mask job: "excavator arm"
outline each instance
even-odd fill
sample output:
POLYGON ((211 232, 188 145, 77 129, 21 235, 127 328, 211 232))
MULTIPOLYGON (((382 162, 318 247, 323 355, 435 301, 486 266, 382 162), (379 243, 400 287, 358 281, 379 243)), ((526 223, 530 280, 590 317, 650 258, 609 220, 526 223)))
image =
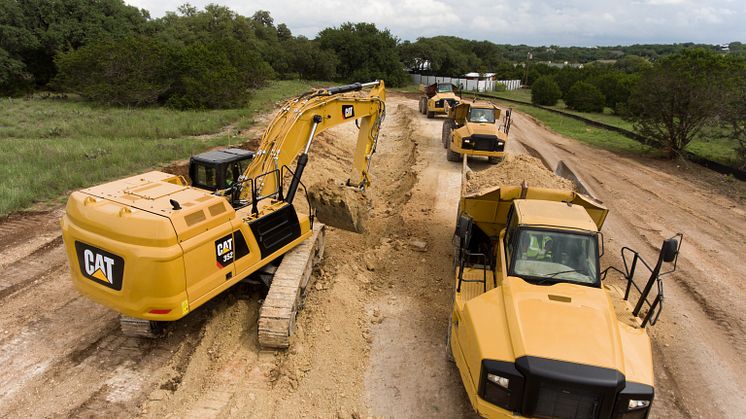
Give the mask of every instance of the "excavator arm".
POLYGON ((353 187, 363 189, 370 184, 369 171, 372 156, 375 151, 379 131, 385 115, 385 89, 383 80, 367 83, 359 83, 311 91, 286 102, 267 128, 254 158, 241 177, 239 196, 241 200, 251 200, 256 206, 256 201, 268 196, 282 197, 281 180, 283 166, 288 168, 297 157, 298 162, 293 178, 283 199, 289 203, 292 202, 305 166, 309 159, 309 152, 314 138, 318 133, 346 122, 359 121, 359 132, 355 150, 353 164, 347 184, 353 187))

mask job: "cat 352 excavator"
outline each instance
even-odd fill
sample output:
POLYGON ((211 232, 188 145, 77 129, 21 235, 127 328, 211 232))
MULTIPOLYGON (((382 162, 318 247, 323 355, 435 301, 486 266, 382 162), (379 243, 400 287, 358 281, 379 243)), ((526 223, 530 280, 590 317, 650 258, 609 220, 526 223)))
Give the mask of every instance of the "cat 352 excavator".
POLYGON ((192 185, 180 176, 154 171, 73 192, 69 198, 61 224, 73 281, 77 289, 93 300, 120 313, 122 330, 125 334, 156 337, 165 322, 178 320, 230 287, 257 271, 270 289, 262 307, 259 322, 259 341, 264 346, 287 347, 297 308, 314 264, 323 251, 324 226, 315 221, 310 207, 307 215, 297 211, 294 201, 301 179, 315 134, 340 124, 355 121, 359 130, 348 187, 362 190, 370 184, 369 171, 380 128, 385 115, 385 90, 383 80, 314 90, 287 101, 269 125, 256 152, 234 149, 207 152, 191 158, 189 171, 192 185), (297 157, 297 166, 293 172, 289 167, 297 157))

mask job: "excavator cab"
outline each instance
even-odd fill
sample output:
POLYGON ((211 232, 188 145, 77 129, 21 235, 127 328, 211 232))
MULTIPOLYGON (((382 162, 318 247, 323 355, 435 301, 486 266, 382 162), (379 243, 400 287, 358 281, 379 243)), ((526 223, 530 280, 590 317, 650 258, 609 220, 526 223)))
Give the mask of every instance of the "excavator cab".
POLYGON ((229 149, 210 151, 190 157, 189 174, 193 186, 202 189, 212 191, 225 190, 237 183, 239 178, 244 172, 254 157, 255 152, 241 149, 231 148, 229 149))

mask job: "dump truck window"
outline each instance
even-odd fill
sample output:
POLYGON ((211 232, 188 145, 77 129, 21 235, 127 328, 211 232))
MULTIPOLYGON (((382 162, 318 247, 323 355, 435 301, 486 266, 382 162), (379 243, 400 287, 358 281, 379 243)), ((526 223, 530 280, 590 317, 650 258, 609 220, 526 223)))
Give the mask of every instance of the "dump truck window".
POLYGON ((468 118, 470 122, 487 123, 495 123, 495 113, 493 109, 471 108, 469 114, 469 118, 468 118))
POLYGON ((592 285, 599 285, 597 240, 596 236, 587 234, 523 228, 517 232, 517 239, 512 240, 516 245, 510 271, 510 275, 521 277, 529 281, 537 280, 543 283, 568 282, 592 285))
POLYGON ((505 243, 504 243, 507 255, 507 262, 510 262, 513 249, 513 243, 512 238, 517 226, 517 220, 514 216, 514 212, 513 207, 509 210, 508 219, 508 227, 506 231, 505 238, 505 243))
POLYGON ((440 93, 452 92, 452 85, 450 84, 438 84, 437 88, 437 92, 440 93))

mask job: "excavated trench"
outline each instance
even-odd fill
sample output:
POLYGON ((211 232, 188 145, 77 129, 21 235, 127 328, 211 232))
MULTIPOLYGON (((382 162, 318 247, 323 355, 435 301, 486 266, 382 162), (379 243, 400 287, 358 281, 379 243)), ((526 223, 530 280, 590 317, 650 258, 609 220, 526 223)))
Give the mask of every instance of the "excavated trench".
MULTIPOLYGON (((389 112, 372 165, 373 185, 366 191, 368 221, 363 235, 330 227, 325 258, 315 273, 288 352, 260 351, 256 341, 256 321, 264 290, 237 286, 170 327, 165 338, 155 341, 121 336, 114 313, 85 299, 72 287, 59 233, 60 211, 18 214, 0 222, 0 375, 0 416, 288 417, 321 416, 473 417, 473 413, 454 366, 445 360, 444 338, 451 300, 451 238, 461 180, 461 165, 447 162, 440 140, 441 120, 427 120, 416 112, 417 101, 393 94, 388 101, 389 112)), ((516 114, 508 151, 519 154, 528 148, 554 166, 565 159, 612 210, 606 227, 607 249, 606 263, 618 264, 618 248, 629 244, 649 255, 662 239, 682 228, 686 235, 679 272, 666 280, 667 303, 660 323, 652 330, 657 382, 655 417, 737 416, 746 410, 742 389, 746 384, 737 372, 743 370, 744 291, 736 279, 745 277, 744 265, 731 263, 744 251, 746 218, 743 204, 706 187, 706 181, 690 181, 647 161, 639 161, 592 149, 551 133, 525 117, 516 114)), ((304 182, 308 185, 347 179, 357 131, 351 124, 325 132, 313 146, 304 182)), ((482 172, 492 166, 474 161, 471 169, 482 172)), ((298 208, 306 208, 305 195, 298 194, 298 208)), ((168 168, 182 174, 187 162, 168 168)))

